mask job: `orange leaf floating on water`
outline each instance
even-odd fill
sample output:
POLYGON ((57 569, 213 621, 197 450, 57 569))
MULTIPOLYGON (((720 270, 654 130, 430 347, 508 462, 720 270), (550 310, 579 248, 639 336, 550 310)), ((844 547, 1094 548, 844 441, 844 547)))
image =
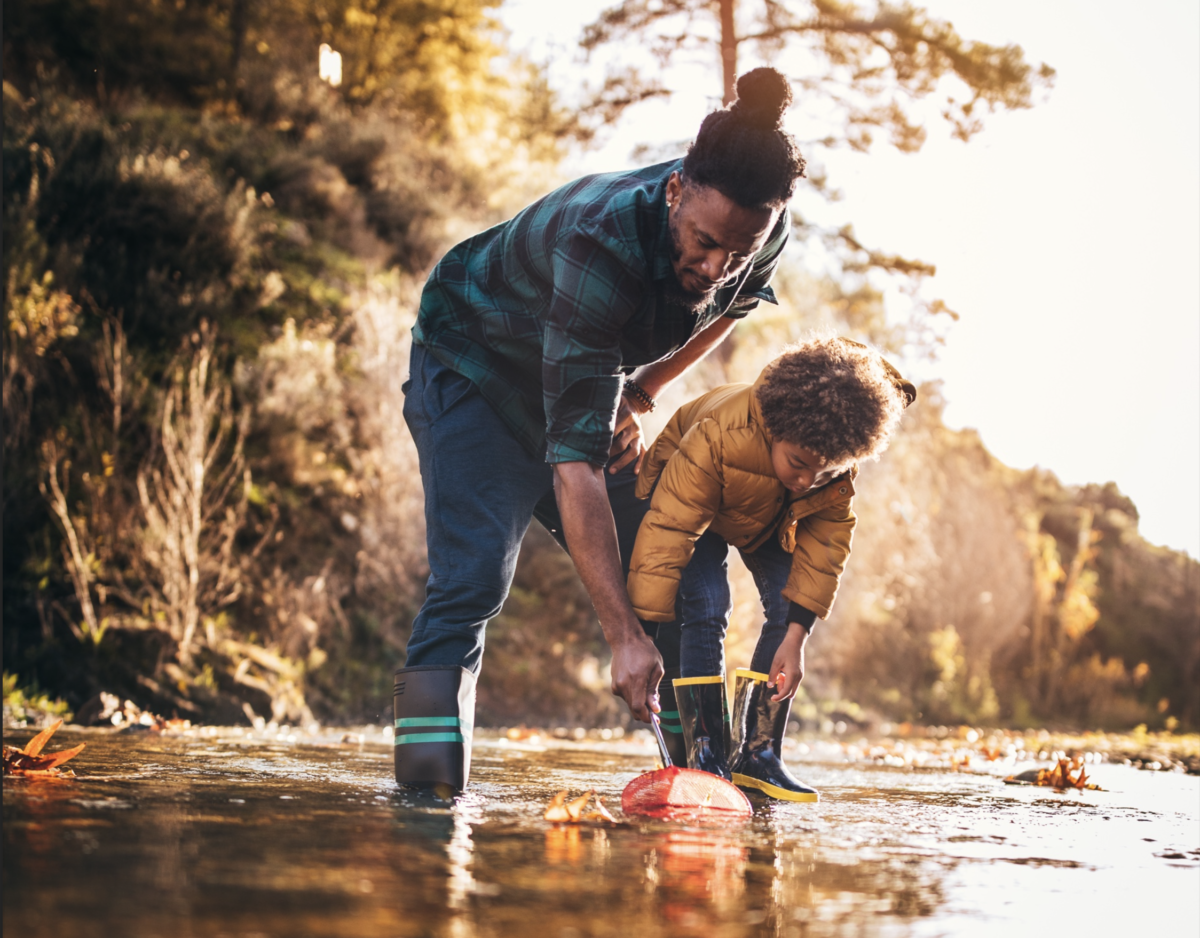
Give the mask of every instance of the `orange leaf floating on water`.
POLYGON ((584 819, 587 820, 606 820, 610 822, 616 823, 616 818, 612 815, 604 804, 601 798, 597 795, 595 799, 596 805, 596 810, 588 814, 584 819))
POLYGON ((1077 765, 1078 775, 1071 774, 1074 766, 1072 760, 1060 759, 1052 769, 1029 770, 1003 779, 1008 784, 1028 784, 1045 787, 1052 787, 1059 791, 1071 788, 1079 790, 1104 790, 1087 780, 1082 764, 1077 765))
POLYGON ((544 816, 547 821, 575 823, 605 820, 616 823, 615 819, 604 805, 600 797, 596 796, 596 809, 585 815, 583 812, 594 793, 591 789, 568 803, 568 792, 564 790, 557 793, 546 809, 544 816))
POLYGON ((541 815, 548 820, 568 820, 571 818, 566 817, 566 808, 562 806, 566 803, 566 789, 556 795, 546 807, 546 813, 541 815), (559 812, 562 812, 562 817, 559 817, 559 812))
POLYGON ((86 744, 80 744, 73 748, 43 755, 42 750, 51 737, 64 722, 60 719, 30 740, 23 749, 5 745, 3 749, 3 774, 18 776, 60 776, 73 774, 68 770, 64 773, 57 767, 79 754, 86 744))

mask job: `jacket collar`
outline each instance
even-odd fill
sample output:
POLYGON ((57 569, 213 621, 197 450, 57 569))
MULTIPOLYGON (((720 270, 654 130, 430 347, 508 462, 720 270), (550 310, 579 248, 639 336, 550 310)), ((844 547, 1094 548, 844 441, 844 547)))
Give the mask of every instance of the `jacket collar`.
POLYGON ((765 382, 765 378, 770 366, 768 365, 760 374, 750 388, 749 412, 751 421, 760 429, 769 446, 774 443, 774 438, 764 422, 761 406, 758 396, 758 391, 765 382))

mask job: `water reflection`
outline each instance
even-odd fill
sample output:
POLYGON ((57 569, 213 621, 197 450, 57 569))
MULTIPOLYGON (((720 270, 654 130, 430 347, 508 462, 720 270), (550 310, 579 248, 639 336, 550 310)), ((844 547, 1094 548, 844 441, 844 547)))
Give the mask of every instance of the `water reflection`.
MULTIPOLYGON (((942 902, 941 876, 953 863, 928 863, 922 856, 840 863, 826 858, 820 839, 800 843, 767 824, 758 830, 685 828, 679 829, 620 828, 609 830, 558 824, 543 832, 544 883, 537 907, 550 916, 555 906, 570 906, 572 896, 601 909, 611 925, 620 922, 641 932, 655 922, 650 934, 710 934, 715 927, 730 933, 805 934, 836 934, 849 927, 865 936, 887 931, 898 922, 931 915, 942 902), (633 895, 628 881, 632 870, 640 871, 641 895, 633 895), (618 899, 605 885, 614 881, 620 884, 618 899)), ((490 840, 478 857, 480 866, 502 865, 509 845, 490 840)))
POLYGON ((711 917, 726 918, 731 911, 741 907, 745 897, 754 905, 755 896, 746 897, 747 889, 746 875, 750 850, 726 831, 694 830, 655 834, 649 843, 645 859, 645 889, 654 898, 663 919, 688 930, 702 927, 711 917))
POLYGON ((6 780, 4 788, 4 914, 7 934, 104 936, 331 935, 472 938, 551 936, 786 936, 1010 933, 1095 910, 1100 924, 1120 917, 1111 900, 1132 882, 1161 915, 1200 926, 1188 897, 1200 866, 1195 779, 1157 779, 1135 798, 1103 793, 1069 796, 1007 788, 997 780, 946 773, 921 774, 814 766, 809 774, 827 796, 815 807, 758 803, 750 824, 716 828, 634 820, 614 826, 548 825, 540 815, 555 790, 594 788, 608 797, 649 760, 588 752, 506 753, 482 748, 472 792, 452 803, 395 790, 383 747, 281 745, 254 740, 151 739, 91 734, 82 779, 60 782, 6 780))

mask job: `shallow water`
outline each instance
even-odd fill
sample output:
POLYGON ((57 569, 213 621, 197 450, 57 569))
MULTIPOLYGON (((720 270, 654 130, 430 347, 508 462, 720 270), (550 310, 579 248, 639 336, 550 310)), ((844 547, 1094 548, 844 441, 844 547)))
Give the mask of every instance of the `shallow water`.
MULTIPOLYGON (((792 760, 794 771, 823 792, 819 805, 793 805, 756 799, 753 821, 728 828, 630 820, 598 828, 547 824, 541 812, 557 790, 596 790, 614 807, 627 780, 654 766, 651 749, 626 743, 544 746, 478 739, 470 791, 451 804, 395 789, 390 750, 382 742, 293 741, 231 730, 208 735, 165 736, 146 733, 59 732, 48 749, 87 742, 71 780, 4 779, 4 933, 16 936, 468 936, 689 935, 871 936, 1013 935, 1017 930, 1071 928, 1071 934, 1112 935, 1150 928, 1200 935, 1200 778, 1112 765, 1088 766, 1105 792, 1068 792, 1004 785, 999 775, 958 773, 792 760)), ((33 733, 11 733, 5 742, 20 744, 33 733)))

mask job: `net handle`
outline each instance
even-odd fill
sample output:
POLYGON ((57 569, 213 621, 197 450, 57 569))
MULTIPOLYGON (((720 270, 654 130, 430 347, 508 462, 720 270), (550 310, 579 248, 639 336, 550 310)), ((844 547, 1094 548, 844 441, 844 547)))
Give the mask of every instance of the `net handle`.
POLYGON ((651 722, 656 738, 664 768, 671 768, 672 764, 662 732, 659 721, 659 715, 651 711, 651 722))

